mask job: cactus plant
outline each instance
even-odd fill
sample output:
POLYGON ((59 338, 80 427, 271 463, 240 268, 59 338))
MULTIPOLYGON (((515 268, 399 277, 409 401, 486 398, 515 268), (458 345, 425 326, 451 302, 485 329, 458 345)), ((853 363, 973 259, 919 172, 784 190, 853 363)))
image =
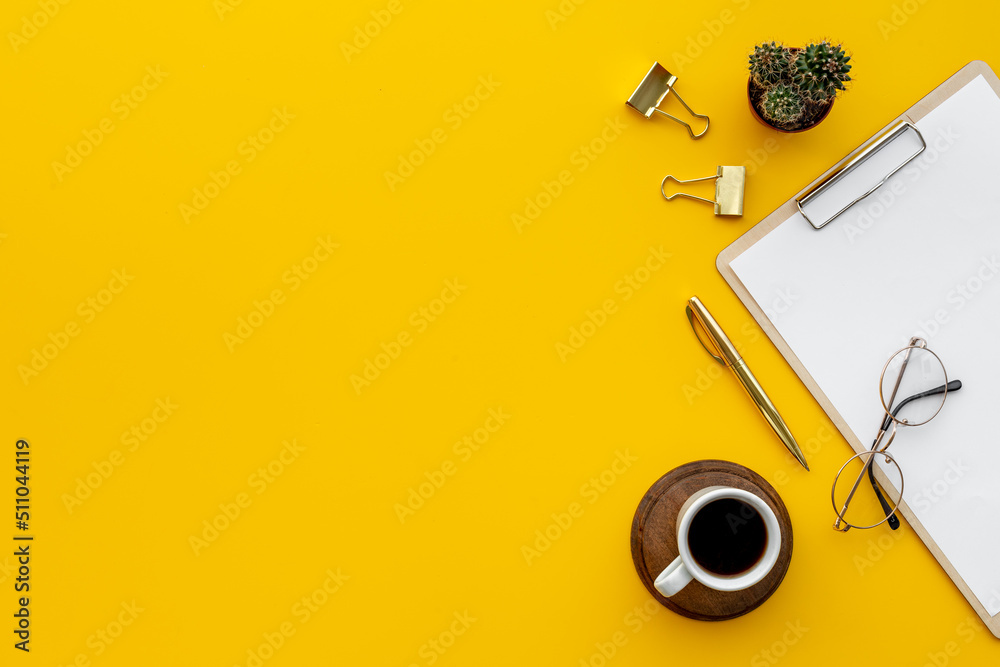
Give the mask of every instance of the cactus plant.
POLYGON ((755 46, 754 51, 749 57, 749 68, 754 82, 761 87, 767 87, 778 83, 784 78, 789 70, 790 56, 790 51, 775 41, 771 41, 755 46))
POLYGON ((813 126, 825 117, 838 93, 846 89, 846 83, 852 80, 848 73, 851 69, 850 57, 840 44, 834 45, 828 39, 799 48, 786 47, 774 40, 756 45, 749 57, 750 82, 748 88, 751 105, 760 119, 776 128, 788 131, 798 131, 813 126))
POLYGON ((801 118, 805 109, 805 101, 801 93, 792 85, 779 83, 768 89, 764 94, 761 106, 764 118, 780 128, 789 129, 794 128, 801 118))
POLYGON ((822 102, 834 98, 838 91, 845 89, 845 83, 852 79, 847 73, 853 68, 848 62, 850 58, 843 50, 841 45, 832 45, 827 40, 817 44, 810 44, 797 54, 794 59, 795 73, 794 81, 806 96, 813 101, 822 102))

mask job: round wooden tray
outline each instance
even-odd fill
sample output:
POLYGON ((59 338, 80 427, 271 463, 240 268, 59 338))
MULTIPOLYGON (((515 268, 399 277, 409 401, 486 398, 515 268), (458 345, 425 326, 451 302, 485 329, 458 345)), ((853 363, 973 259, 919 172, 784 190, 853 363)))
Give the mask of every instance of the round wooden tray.
POLYGON ((793 541, 791 523, 786 507, 773 487, 758 474, 743 466, 723 460, 702 460, 683 465, 662 476, 644 495, 634 515, 631 533, 631 552, 637 572, 644 585, 658 602, 674 612, 693 619, 716 621, 738 617, 758 607, 771 596, 780 584, 790 564, 793 541), (676 526, 678 511, 687 498, 700 488, 722 485, 746 490, 762 498, 774 511, 782 530, 782 545, 776 565, 761 582, 740 592, 720 592, 709 588, 695 580, 669 599, 661 595, 653 585, 655 577, 678 556, 676 526))

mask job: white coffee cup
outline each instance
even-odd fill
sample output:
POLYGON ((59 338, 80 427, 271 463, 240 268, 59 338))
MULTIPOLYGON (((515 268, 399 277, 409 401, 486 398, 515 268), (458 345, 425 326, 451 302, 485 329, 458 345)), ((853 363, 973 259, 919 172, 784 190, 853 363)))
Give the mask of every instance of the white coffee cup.
POLYGON ((679 511, 677 523, 677 540, 679 556, 657 576, 653 586, 665 597, 674 596, 694 579, 708 587, 720 591, 728 592, 746 589, 760 582, 770 571, 777 561, 781 546, 782 535, 777 518, 768 504, 761 498, 747 491, 725 486, 712 486, 699 490, 688 498, 679 511), (746 570, 735 575, 721 575, 707 570, 698 563, 691 553, 689 541, 689 533, 693 519, 708 504, 720 499, 735 499, 752 507, 763 520, 766 531, 766 543, 762 556, 746 570))

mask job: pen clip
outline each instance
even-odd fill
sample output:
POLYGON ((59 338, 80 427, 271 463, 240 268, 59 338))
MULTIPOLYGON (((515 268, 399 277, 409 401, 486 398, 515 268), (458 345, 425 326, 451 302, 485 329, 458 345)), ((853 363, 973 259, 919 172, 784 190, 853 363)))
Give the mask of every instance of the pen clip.
POLYGON ((695 324, 695 316, 690 305, 687 305, 685 309, 690 324, 697 338, 707 352, 719 363, 726 366, 725 360, 717 354, 706 344, 698 330, 698 328, 695 324))

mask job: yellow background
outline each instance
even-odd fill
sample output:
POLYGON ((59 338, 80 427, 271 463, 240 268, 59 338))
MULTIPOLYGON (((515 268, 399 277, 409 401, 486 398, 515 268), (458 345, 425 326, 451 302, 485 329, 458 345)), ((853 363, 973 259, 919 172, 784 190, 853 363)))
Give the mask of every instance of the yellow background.
MULTIPOLYGON (((826 664, 846 653, 867 664, 996 664, 1000 648, 911 530, 837 533, 830 529, 829 484, 850 449, 715 270, 716 254, 840 157, 971 59, 1000 63, 995 31, 1000 9, 988 3, 878 0, 817 5, 760 0, 472 3, 415 1, 347 3, 241 1, 224 12, 210 0, 167 3, 68 0, 34 32, 24 27, 47 1, 8 0, 0 12, 4 150, 0 178, 0 324, 3 343, 2 430, 11 505, 14 441, 31 441, 32 636, 30 656, 12 648, 13 556, 0 556, 3 665, 249 665, 267 635, 290 623, 295 632, 263 664, 481 665, 826 664), (635 575, 628 544, 633 510, 648 487, 670 468, 703 457, 747 464, 775 485, 791 512, 796 546, 785 582, 761 609, 723 624, 698 623, 665 611, 636 621, 650 597, 635 575), (745 59, 754 42, 776 38, 792 45, 828 36, 853 52, 855 84, 820 127, 801 135, 781 136, 757 123, 747 110, 745 59), (803 471, 779 444, 732 378, 720 376, 689 330, 682 306, 697 293, 734 338, 806 450, 813 472, 803 471), (712 115, 711 131, 696 143, 666 118, 644 119, 623 104, 655 59, 679 76, 678 91, 695 110, 712 115), (709 207, 688 200, 665 203, 656 188, 663 175, 709 176, 720 163, 749 165, 744 217, 715 219, 709 207), (617 310, 564 362, 555 348, 609 298, 617 310), (240 345, 224 337, 277 289, 285 301, 240 345), (168 398, 179 407, 133 452, 120 439, 168 398), (244 492, 251 504, 197 554, 190 541, 244 492), (584 512, 535 558, 521 551, 575 501, 584 512), (339 246, 296 290, 283 278, 327 237, 339 246), (520 231, 511 219, 565 170, 572 180, 520 231), (672 255, 629 299, 615 285, 645 263, 652 247, 672 255), (304 449, 260 494, 252 477, 293 439, 304 449), (107 118, 114 129, 68 174, 53 167, 107 118), (181 210, 232 160, 240 170, 197 216, 181 210), (276 108, 295 116, 251 162, 243 143, 268 125, 276 108), (350 577, 305 621, 293 609, 324 584, 328 570, 350 577), (466 461, 454 445, 486 424, 492 408, 510 416, 466 461), (396 507, 444 466, 453 473, 403 522, 396 507), (72 321, 80 328, 36 376, 19 372, 72 321), (392 190, 385 176, 436 132, 441 142, 392 190), (402 332, 411 340, 368 386, 351 384, 402 332), (86 307, 123 268, 133 279, 89 322, 86 307), (120 98, 142 84, 149 66, 166 74, 123 119, 120 98), (611 466, 620 451, 637 459, 595 498, 590 480, 611 466), (65 499, 115 455, 120 464, 77 505, 65 499), (108 645, 97 639, 133 601, 143 611, 108 645), (356 52, 344 52, 374 16, 388 22, 356 52), (465 287, 442 311, 436 302, 448 280, 465 287), (467 613, 474 621, 450 643, 453 620, 467 613), (598 140, 608 123, 625 125, 605 146, 598 140), (457 103, 477 107, 463 118, 448 113, 457 103), (421 307, 439 310, 421 331, 421 307)), ((0 533, 12 546, 13 520, 0 533)))

